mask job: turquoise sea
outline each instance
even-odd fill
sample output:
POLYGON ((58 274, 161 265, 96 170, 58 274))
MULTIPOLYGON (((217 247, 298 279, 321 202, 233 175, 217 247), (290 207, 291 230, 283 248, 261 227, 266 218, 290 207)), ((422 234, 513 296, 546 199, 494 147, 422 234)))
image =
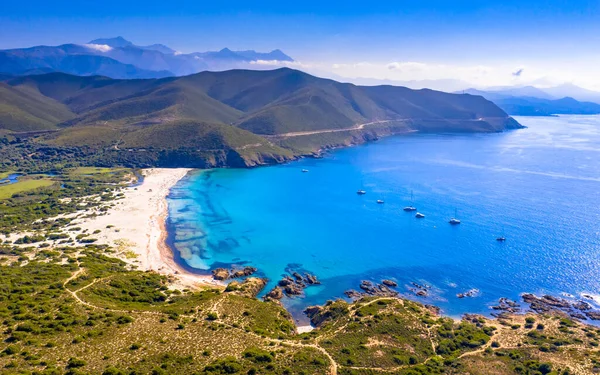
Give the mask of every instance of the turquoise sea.
POLYGON ((600 295, 600 116, 562 116, 558 117, 517 117, 527 129, 495 134, 419 134, 391 137, 360 146, 333 151, 321 159, 306 159, 284 165, 245 170, 223 169, 193 173, 178 183, 169 196, 169 235, 177 261, 196 272, 205 273, 214 268, 234 264, 255 266, 270 282, 267 291, 289 270, 304 270, 316 275, 323 284, 307 288, 305 298, 284 299, 284 303, 300 321, 303 307, 343 296, 344 290, 357 289, 362 279, 378 282, 385 278, 396 280, 402 295, 441 307, 444 313, 456 317, 466 312, 490 313, 490 308, 501 296, 517 300, 522 292, 578 295, 583 294, 600 295), (431 285, 433 292, 428 298, 417 297, 408 290, 412 282, 431 285), (420 220, 401 209, 410 203, 411 190, 414 195, 414 204, 426 217, 420 220), (474 288, 480 291, 476 297, 460 299, 455 295, 474 288), (456 211, 462 222, 458 227, 447 224, 456 211), (507 240, 503 243, 495 241, 503 232, 507 240), (366 189, 367 195, 356 195, 358 189, 366 189))

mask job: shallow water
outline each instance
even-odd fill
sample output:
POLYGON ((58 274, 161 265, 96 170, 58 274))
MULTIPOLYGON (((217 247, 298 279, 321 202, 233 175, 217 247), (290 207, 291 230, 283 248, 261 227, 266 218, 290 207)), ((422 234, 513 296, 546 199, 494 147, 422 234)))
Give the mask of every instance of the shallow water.
POLYGON ((321 159, 308 159, 285 165, 247 170, 224 169, 192 174, 174 187, 169 198, 169 231, 180 262, 201 272, 232 263, 253 265, 270 280, 269 290, 288 269, 306 270, 318 276, 323 285, 306 288, 306 297, 283 301, 297 318, 305 306, 342 296, 345 290, 355 288, 364 279, 380 282, 384 278, 398 280, 399 291, 411 297, 408 287, 412 281, 431 285, 434 293, 422 301, 440 306, 445 313, 454 316, 467 312, 489 313, 489 307, 501 297, 516 299, 524 292, 579 295, 583 293, 600 294, 600 116, 563 116, 546 118, 524 117, 517 118, 527 129, 496 134, 442 135, 419 134, 393 137, 361 146, 338 150, 321 159), (414 204, 426 217, 420 220, 401 209, 410 203, 411 190, 414 194, 414 204), (457 299, 456 294, 473 288, 480 289, 476 298, 457 299), (448 220, 456 211, 463 223, 459 226, 450 226, 448 220), (508 241, 499 244, 495 238, 504 233, 508 241), (364 196, 356 195, 358 188, 368 191, 364 196), (385 204, 376 204, 377 199, 385 199, 385 204))

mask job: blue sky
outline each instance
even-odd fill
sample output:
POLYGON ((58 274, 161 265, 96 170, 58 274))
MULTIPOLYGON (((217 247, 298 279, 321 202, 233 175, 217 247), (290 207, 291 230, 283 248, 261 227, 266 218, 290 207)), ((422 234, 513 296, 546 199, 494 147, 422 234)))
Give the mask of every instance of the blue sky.
POLYGON ((320 1, 170 1, 40 1, 4 2, 0 7, 0 49, 44 44, 83 43, 95 38, 121 35, 137 44, 162 43, 182 52, 213 50, 222 48, 268 50, 280 48, 300 62, 297 67, 311 71, 346 77, 401 80, 414 79, 459 79, 484 85, 514 84, 516 80, 540 83, 570 81, 600 89, 600 75, 595 67, 600 65, 600 1, 575 0, 519 1, 429 1, 425 0, 399 1, 324 2, 320 1), (511 74, 522 68, 524 73, 518 77, 511 74))

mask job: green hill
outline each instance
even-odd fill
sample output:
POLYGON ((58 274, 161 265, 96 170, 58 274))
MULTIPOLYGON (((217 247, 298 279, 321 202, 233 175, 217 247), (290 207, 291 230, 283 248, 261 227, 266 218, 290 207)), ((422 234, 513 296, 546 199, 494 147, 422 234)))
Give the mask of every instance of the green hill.
POLYGON ((76 116, 65 105, 48 97, 44 96, 33 90, 25 88, 19 89, 0 82, 0 129, 4 129, 19 132, 46 130, 54 128, 57 123, 67 120, 76 116))
POLYGON ((323 149, 357 143, 407 131, 438 132, 496 132, 521 126, 494 104, 480 96, 451 94, 428 90, 413 90, 402 87, 384 86, 366 87, 320 78, 295 70, 285 68, 270 71, 235 70, 220 72, 204 72, 185 77, 157 79, 120 80, 97 76, 82 77, 56 73, 10 78, 0 86, 0 103, 3 107, 0 128, 14 131, 55 130, 55 134, 46 134, 32 141, 37 145, 79 148, 84 150, 80 158, 98 164, 194 166, 252 165, 287 160, 295 156, 316 153, 323 149), (233 162, 231 157, 244 159, 233 162))

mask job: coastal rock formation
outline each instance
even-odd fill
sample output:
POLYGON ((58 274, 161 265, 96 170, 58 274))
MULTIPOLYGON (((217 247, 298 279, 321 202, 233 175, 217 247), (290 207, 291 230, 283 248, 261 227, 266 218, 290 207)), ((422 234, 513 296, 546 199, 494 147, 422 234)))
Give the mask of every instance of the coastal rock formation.
POLYGON ((232 268, 231 270, 223 268, 218 268, 212 271, 213 277, 216 280, 226 280, 232 278, 238 278, 247 277, 255 273, 257 269, 253 267, 245 267, 241 269, 232 268))
POLYGON ((417 296, 420 297, 426 297, 429 295, 429 291, 431 287, 427 285, 415 283, 416 282, 412 282, 413 287, 409 289, 412 292, 417 296))
POLYGON ((304 275, 296 271, 295 271, 288 275, 284 276, 278 283, 278 285, 288 297, 301 295, 303 291, 307 286, 316 285, 320 284, 320 282, 315 275, 305 272, 304 275))
POLYGON ((224 268, 218 268, 212 271, 213 277, 216 280, 224 280, 228 279, 230 275, 229 270, 228 270, 224 268))
POLYGON ((532 310, 538 313, 553 313, 569 317, 580 320, 585 320, 589 319, 594 320, 600 320, 600 311, 594 310, 592 305, 584 301, 571 302, 565 299, 547 295, 540 297, 527 293, 522 296, 523 300, 527 303, 532 310))
POLYGON ((383 282, 380 284, 376 284, 372 282, 364 279, 358 287, 364 291, 360 292, 355 290, 348 290, 343 293, 349 298, 358 299, 367 296, 392 297, 397 296, 399 293, 393 290, 387 285, 383 282))
POLYGON ((229 277, 234 278, 238 278, 245 277, 249 276, 253 274, 257 271, 257 269, 253 267, 245 267, 242 269, 240 269, 233 271, 232 275, 229 277))
POLYGON ((382 284, 383 284, 389 287, 397 287, 398 285, 397 283, 393 281, 388 279, 384 279, 383 281, 382 279, 382 284))
POLYGON ((498 314, 491 314, 494 316, 498 316, 503 313, 516 313, 520 311, 520 305, 515 301, 513 301, 507 298, 504 297, 499 299, 498 305, 497 305, 490 307, 494 310, 500 311, 502 313, 498 314))
POLYGON ((305 309, 304 312, 310 319, 312 325, 316 327, 321 326, 324 322, 335 319, 341 316, 347 315, 349 312, 348 304, 341 300, 334 301, 328 300, 324 306, 311 306, 305 309))
POLYGON ((283 290, 278 286, 277 286, 268 292, 264 298, 265 300, 270 299, 279 300, 284 297, 283 290))
POLYGON ((255 298, 262 290, 267 284, 267 280, 262 278, 250 277, 241 282, 236 280, 230 282, 224 292, 228 292, 242 296, 251 298, 255 298))
POLYGON ((457 298, 461 298, 470 297, 470 298, 475 297, 479 294, 479 290, 477 289, 471 289, 466 292, 457 294, 457 298))

